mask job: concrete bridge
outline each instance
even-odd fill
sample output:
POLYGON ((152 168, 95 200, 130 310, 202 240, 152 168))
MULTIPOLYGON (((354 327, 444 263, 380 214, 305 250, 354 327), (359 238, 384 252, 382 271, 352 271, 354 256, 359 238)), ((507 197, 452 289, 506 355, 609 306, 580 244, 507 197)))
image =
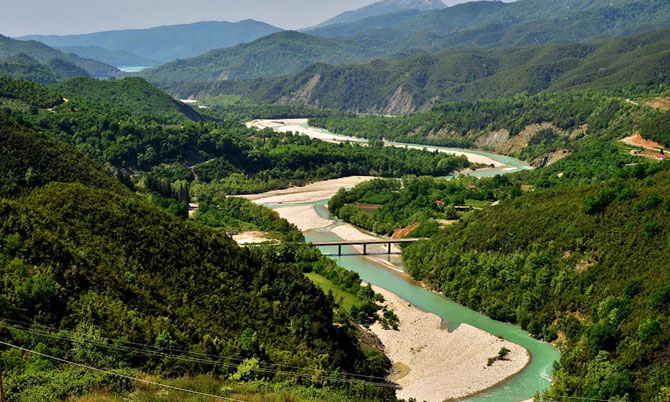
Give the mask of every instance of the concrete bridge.
POLYGON ((343 240, 339 241, 312 242, 313 246, 322 247, 337 246, 338 249, 337 256, 342 256, 342 246, 363 246, 363 250, 362 255, 368 255, 368 245, 387 245, 387 251, 383 254, 393 254, 392 249, 392 244, 408 244, 426 239, 418 238, 409 238, 407 239, 388 239, 368 240, 346 241, 343 240))

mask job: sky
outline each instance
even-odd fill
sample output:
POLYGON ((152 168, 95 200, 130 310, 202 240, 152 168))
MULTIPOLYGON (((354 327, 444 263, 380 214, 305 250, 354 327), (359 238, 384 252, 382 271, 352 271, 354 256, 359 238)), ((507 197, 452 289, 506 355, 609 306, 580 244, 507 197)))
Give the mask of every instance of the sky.
MULTIPOLYGON (((245 19, 256 19, 286 29, 299 29, 315 25, 344 11, 356 9, 373 3, 377 0, 0 0, 0 34, 13 37, 31 34, 76 34, 118 29, 140 28, 203 21, 237 21, 245 19)), ((466 0, 445 0, 445 3, 451 5, 466 0)))

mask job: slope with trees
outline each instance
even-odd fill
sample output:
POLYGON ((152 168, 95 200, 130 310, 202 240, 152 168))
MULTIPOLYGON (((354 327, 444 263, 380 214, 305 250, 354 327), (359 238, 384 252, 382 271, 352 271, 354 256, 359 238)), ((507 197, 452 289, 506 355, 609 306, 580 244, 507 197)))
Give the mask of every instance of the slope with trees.
MULTIPOLYGON (((3 181, 0 205, 0 268, 4 278, 1 298, 3 339, 20 346, 126 375, 139 376, 143 373, 171 376, 203 374, 226 381, 255 379, 297 385, 323 385, 331 370, 384 376, 388 367, 380 352, 357 341, 354 327, 345 323, 338 331, 333 325, 333 300, 312 285, 292 262, 238 248, 230 239, 209 229, 185 222, 147 205, 69 146, 38 134, 3 114, 1 118, 3 172, 8 172, 3 181), (306 368, 283 373, 268 369, 270 363, 306 368), (20 322, 57 328, 59 333, 27 327, 20 322), (243 363, 229 357, 246 359, 243 363), (147 348, 156 348, 147 356, 147 348), (126 351, 132 345, 134 353, 126 351)), ((1 354, 7 398, 68 398, 102 387, 124 393, 133 388, 131 383, 53 362, 47 359, 7 350, 1 354)), ((393 399, 393 390, 374 386, 364 391, 369 398, 393 399)), ((342 391, 351 395, 367 387, 344 384, 342 391)))
POLYGON ((52 59, 61 59, 84 70, 93 77, 104 78, 114 76, 120 72, 114 67, 94 60, 82 58, 76 55, 66 53, 48 46, 43 43, 35 41, 23 41, 13 39, 0 35, 0 59, 2 59, 19 54, 24 54, 37 60, 41 63, 45 63, 52 59))
POLYGON ((563 350, 561 361, 556 365, 553 386, 544 397, 550 399, 581 397, 607 400, 660 401, 663 386, 668 386, 668 335, 669 277, 665 262, 669 252, 670 209, 668 164, 652 164, 645 167, 638 165, 624 169, 620 179, 589 186, 557 188, 524 195, 469 217, 432 240, 408 247, 404 252, 407 270, 418 280, 422 280, 452 299, 497 319, 516 323, 537 337, 556 342, 563 350))
POLYGON ((80 77, 56 84, 53 89, 70 98, 92 102, 99 105, 108 105, 112 108, 118 108, 128 112, 133 116, 140 118, 148 116, 157 117, 167 121, 173 120, 178 121, 199 121, 204 118, 191 107, 176 100, 143 79, 135 77, 109 81, 104 81, 88 78, 80 77))
POLYGON ((637 36, 583 44, 554 44, 495 50, 456 50, 440 55, 419 54, 395 61, 376 61, 361 65, 335 66, 317 64, 296 75, 280 78, 234 82, 217 82, 176 85, 170 91, 182 97, 202 97, 224 94, 238 94, 258 102, 303 104, 318 107, 370 113, 397 114, 428 109, 436 103, 447 101, 463 101, 510 96, 524 92, 534 94, 543 91, 595 88, 615 88, 642 83, 668 83, 668 75, 670 30, 666 29, 637 36))

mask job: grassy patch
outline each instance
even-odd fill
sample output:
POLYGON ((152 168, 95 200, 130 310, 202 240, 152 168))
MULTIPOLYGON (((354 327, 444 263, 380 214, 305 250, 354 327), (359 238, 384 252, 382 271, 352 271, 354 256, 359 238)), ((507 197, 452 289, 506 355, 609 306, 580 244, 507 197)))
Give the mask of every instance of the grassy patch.
POLYGON ((353 305, 359 304, 359 300, 353 295, 343 290, 326 278, 316 273, 309 273, 305 275, 316 285, 326 293, 332 291, 335 301, 348 311, 350 310, 353 305))
POLYGON ((484 201, 476 200, 469 199, 465 201, 465 205, 470 207, 477 208, 483 208, 487 207, 491 205, 491 202, 488 201, 484 201))

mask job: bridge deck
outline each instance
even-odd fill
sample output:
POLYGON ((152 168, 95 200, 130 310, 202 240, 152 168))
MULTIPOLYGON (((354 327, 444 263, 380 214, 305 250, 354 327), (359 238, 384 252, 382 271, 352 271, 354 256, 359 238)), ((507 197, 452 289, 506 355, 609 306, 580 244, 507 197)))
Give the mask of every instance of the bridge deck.
POLYGON ((322 247, 327 246, 337 246, 338 250, 336 255, 341 256, 343 255, 343 246, 351 246, 362 245, 363 247, 362 255, 368 255, 368 246, 373 245, 386 245, 388 246, 385 254, 393 254, 394 252, 392 246, 394 244, 407 244, 419 241, 425 239, 415 239, 386 239, 364 240, 334 241, 314 242, 311 244, 322 247))
POLYGON ((426 239, 414 238, 407 239, 387 239, 369 240, 345 241, 343 240, 339 241, 335 241, 313 242, 312 244, 315 246, 340 246, 363 245, 373 245, 396 244, 403 244, 416 242, 426 239))

